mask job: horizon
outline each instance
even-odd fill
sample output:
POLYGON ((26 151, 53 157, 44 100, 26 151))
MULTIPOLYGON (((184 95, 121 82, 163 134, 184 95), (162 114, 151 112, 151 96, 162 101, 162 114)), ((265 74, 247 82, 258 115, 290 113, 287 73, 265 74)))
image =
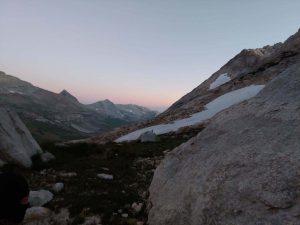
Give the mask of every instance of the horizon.
MULTIPOLYGON (((51 92, 55 94, 59 94, 64 91, 68 92, 68 93, 74 97, 82 104, 87 105, 92 104, 103 101, 109 101, 113 103, 114 104, 118 104, 120 103, 113 102, 109 99, 101 99, 96 101, 88 102, 83 102, 78 99, 77 96, 73 95, 72 93, 65 89, 64 89, 59 92, 53 92, 53 91, 42 88, 33 84, 31 84, 38 88, 40 88, 47 91, 51 92)), ((8 76, 12 76, 25 82, 29 82, 25 80, 23 80, 20 78, 11 74, 8 74, 4 72, 6 71, 0 71, 4 73, 8 76)), ((167 109, 158 107, 157 109, 152 109, 150 110, 158 111, 160 113, 164 111, 165 110, 167 109)), ((133 103, 125 103, 123 104, 122 102, 122 105, 137 105, 133 103)), ((137 106, 141 106, 143 105, 139 105, 137 106)), ((149 107, 148 109, 150 109, 149 107)))
POLYGON ((57 93, 65 89, 77 98, 81 103, 86 104, 108 99, 116 104, 134 104, 161 111, 198 86, 243 49, 262 47, 284 41, 298 30, 300 2, 292 1, 287 4, 280 1, 273 1, 231 2, 213 1, 208 3, 204 1, 191 1, 189 5, 179 1, 154 2, 140 1, 113 2, 99 1, 82 2, 78 1, 52 1, 47 2, 31 1, 22 2, 5 0, 0 2, 0 23, 3 33, 0 38, 0 69, 7 74, 17 77, 41 88, 57 93), (285 12, 289 12, 281 17, 277 17, 285 12))

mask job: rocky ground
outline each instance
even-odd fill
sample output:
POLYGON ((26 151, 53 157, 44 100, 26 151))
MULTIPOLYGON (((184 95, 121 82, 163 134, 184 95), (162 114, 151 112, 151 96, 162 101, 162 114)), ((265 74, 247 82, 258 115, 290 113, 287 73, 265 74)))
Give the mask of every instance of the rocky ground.
POLYGON ((48 219, 44 224, 138 224, 136 225, 146 224, 147 218, 147 209, 148 189, 152 179, 154 170, 165 154, 166 154, 175 147, 195 136, 203 127, 198 127, 197 129, 185 130, 180 134, 176 133, 160 136, 157 142, 148 143, 134 142, 121 144, 111 143, 100 145, 82 143, 65 146, 63 145, 57 146, 50 144, 43 146, 43 149, 52 153, 57 159, 47 163, 42 163, 39 159, 34 159, 34 165, 32 169, 27 169, 12 167, 6 167, 5 170, 14 170, 24 175, 27 179, 30 185, 31 190, 38 190, 42 189, 49 190, 54 194, 54 199, 44 206, 52 211, 52 219, 48 219), (64 189, 57 193, 52 190, 54 184, 60 182, 64 184, 64 189))

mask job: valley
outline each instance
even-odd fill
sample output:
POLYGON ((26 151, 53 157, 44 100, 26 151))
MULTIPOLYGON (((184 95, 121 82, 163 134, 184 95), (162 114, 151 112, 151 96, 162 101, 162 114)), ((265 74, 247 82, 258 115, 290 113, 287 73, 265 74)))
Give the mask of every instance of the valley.
MULTIPOLYGON (((0 71, 0 173, 7 172, 9 180, 0 180, 2 199, 6 198, 15 187, 19 196, 14 195, 5 203, 0 201, 0 225, 22 210, 23 225, 299 225, 300 205, 300 30, 282 42, 276 43, 270 38, 271 44, 259 48, 241 49, 258 44, 252 41, 263 33, 250 33, 250 26, 238 34, 226 39, 223 35, 226 24, 209 37, 202 33, 194 38, 195 27, 187 37, 184 32, 204 20, 208 27, 206 17, 190 23, 185 22, 199 12, 180 14, 188 5, 175 4, 171 7, 164 3, 154 10, 141 4, 140 8, 122 7, 110 1, 100 6, 97 1, 84 4, 79 1, 53 10, 63 9, 63 17, 74 3, 77 8, 68 17, 84 16, 60 29, 58 33, 49 34, 50 38, 45 46, 55 37, 62 46, 51 49, 49 65, 42 75, 37 72, 49 61, 41 59, 38 63, 26 64, 24 76, 34 67, 33 77, 43 76, 45 80, 56 77, 55 85, 46 90, 19 78, 0 71), (189 75, 202 67, 217 66, 218 54, 224 54, 222 60, 227 59, 223 65, 208 77, 200 77, 189 75), (135 101, 156 108, 169 104, 168 108, 162 113, 134 103, 135 101), (62 75, 66 86, 58 93, 50 91, 61 81, 62 75), (237 54, 229 60, 225 56, 231 40, 234 44, 229 52, 237 54), (20 178, 10 187, 8 183, 17 179, 12 172, 21 175, 28 181, 29 191, 25 180, 20 178), (85 91, 77 98, 65 89, 85 91), (177 31, 181 24, 185 24, 180 33, 172 34, 166 39, 165 33, 177 31), (165 24, 161 20, 165 14, 164 7, 171 20, 165 24), (93 20, 89 20, 94 5, 98 7, 93 20), (145 40, 141 41, 138 29, 144 29, 145 40), (110 4, 114 6, 109 13, 102 11, 110 4), (198 62, 194 57, 201 54, 203 62, 198 62), (60 34, 67 30, 67 37, 60 39, 60 34), (93 99, 92 103, 84 104, 84 99, 93 99), (147 15, 147 20, 140 24, 140 19, 147 15), (86 25, 96 25, 91 31, 86 25), (90 7, 85 11, 81 11, 83 6, 90 7), (152 31, 163 25, 157 33, 152 31), (240 43, 234 38, 242 36, 240 43), (125 26, 132 13, 131 22, 125 26), (122 43, 123 38, 128 39, 126 44, 122 43), (57 75, 50 71, 61 71, 57 75)), ((43 28, 38 34, 48 31, 46 15, 38 20, 27 21, 30 27, 40 23, 43 28)), ((33 63, 43 53, 28 45, 29 53, 35 52, 33 63)), ((262 15, 266 16, 272 12, 268 3, 262 15)), ((19 70, 17 61, 10 64, 13 72, 19 70)), ((31 41, 21 34, 19 39, 31 41)), ((224 12, 228 15, 229 1, 224 12)), ((8 56, 16 45, 11 45, 8 56)), ((58 16, 57 25, 62 21, 58 16)), ((212 13, 217 8, 213 4, 212 13)), ((15 21, 13 16, 8 22, 15 21)), ((38 38, 37 45, 42 41, 38 38)))
POLYGON ((152 118, 158 113, 137 105, 116 105, 108 100, 100 101, 94 104, 88 105, 82 104, 73 96, 65 90, 58 94, 37 87, 27 82, 6 74, 0 71, 0 106, 12 109, 17 112, 39 143, 43 143, 59 141, 63 141, 86 138, 112 130, 115 128, 135 123, 152 118))

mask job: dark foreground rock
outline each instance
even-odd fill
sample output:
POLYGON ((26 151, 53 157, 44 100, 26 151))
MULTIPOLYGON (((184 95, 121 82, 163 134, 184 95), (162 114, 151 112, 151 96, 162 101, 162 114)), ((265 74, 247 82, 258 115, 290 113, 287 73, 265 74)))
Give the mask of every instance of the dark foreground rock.
POLYGON ((255 98, 224 111, 215 117, 206 129, 205 129, 194 138, 172 151, 161 164, 156 171, 150 189, 150 201, 152 205, 148 221, 150 225, 250 225, 258 224, 263 225, 293 225, 300 224, 300 125, 300 63, 288 68, 275 79, 255 98))

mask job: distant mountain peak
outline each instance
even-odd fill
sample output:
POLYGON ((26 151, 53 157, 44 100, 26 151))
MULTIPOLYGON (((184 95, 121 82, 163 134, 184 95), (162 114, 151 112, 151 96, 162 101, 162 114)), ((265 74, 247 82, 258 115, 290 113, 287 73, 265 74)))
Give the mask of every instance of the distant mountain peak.
POLYGON ((157 112, 151 110, 145 107, 132 104, 125 104, 127 105, 119 104, 115 104, 108 99, 104 99, 106 100, 101 101, 88 105, 88 107, 99 112, 101 112, 113 118, 123 119, 130 122, 135 122, 144 120, 152 118, 156 116, 157 112))
POLYGON ((100 106, 99 107, 106 105, 106 106, 110 106, 114 105, 112 106, 116 105, 111 101, 108 99, 104 99, 106 100, 101 100, 96 102, 90 105, 100 106))
MULTIPOLYGON (((12 80, 21 81, 19 78, 9 75, 2 71, 0 71, 0 78, 3 78, 7 80, 12 80)), ((29 84, 28 82, 22 81, 23 82, 29 84)))
POLYGON ((65 89, 63 90, 58 94, 60 95, 68 98, 73 100, 74 101, 78 102, 77 98, 75 97, 66 90, 65 89))
POLYGON ((62 95, 71 95, 67 90, 63 89, 60 93, 62 95))
POLYGON ((108 99, 106 99, 102 102, 114 104, 113 102, 108 99))
POLYGON ((0 76, 6 76, 6 73, 2 71, 0 71, 0 76))

